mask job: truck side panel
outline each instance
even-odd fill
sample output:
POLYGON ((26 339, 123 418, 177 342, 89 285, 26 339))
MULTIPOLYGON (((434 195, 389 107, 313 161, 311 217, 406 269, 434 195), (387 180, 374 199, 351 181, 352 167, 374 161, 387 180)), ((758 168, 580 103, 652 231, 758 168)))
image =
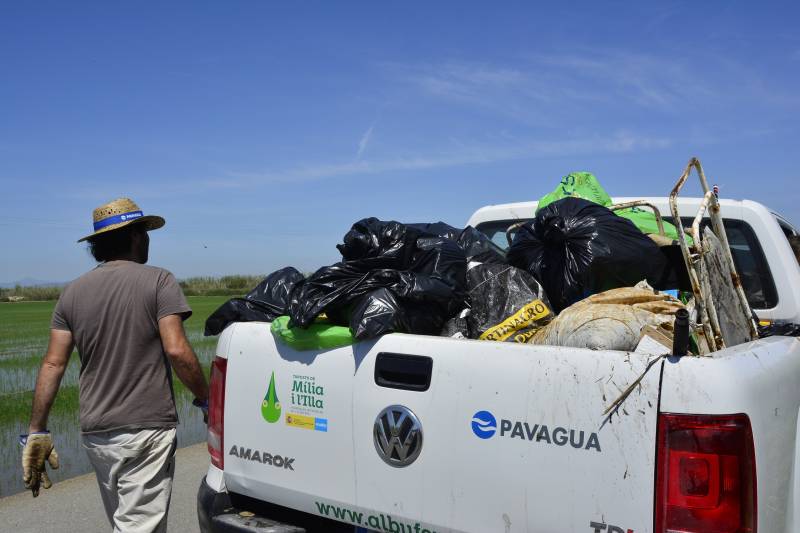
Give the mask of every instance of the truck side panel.
POLYGON ((644 355, 392 334, 373 341, 323 352, 297 352, 275 342, 266 324, 238 324, 229 355, 225 434, 225 481, 229 490, 299 510, 379 530, 392 531, 396 522, 411 530, 482 532, 493 531, 590 532, 590 521, 642 533, 652 531, 655 446, 660 365, 655 365, 614 416, 607 418, 601 413, 648 365, 644 355), (413 411, 422 424, 423 448, 415 462, 399 469, 382 461, 372 436, 377 415, 390 405, 401 405, 413 411), (380 352, 430 357, 433 363, 430 387, 423 393, 376 385, 375 360, 380 352), (280 417, 260 409, 273 377, 281 409, 280 417), (292 470, 275 465, 275 455, 293 459, 292 470), (324 416, 326 432, 307 425, 324 416), (263 452, 270 454, 271 465, 265 464, 263 452))

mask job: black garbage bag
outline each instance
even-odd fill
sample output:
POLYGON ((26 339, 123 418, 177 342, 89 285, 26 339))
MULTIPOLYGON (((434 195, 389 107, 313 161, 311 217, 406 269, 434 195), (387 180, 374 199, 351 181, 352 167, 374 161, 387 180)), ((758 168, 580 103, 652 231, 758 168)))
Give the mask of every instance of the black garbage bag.
POLYGON ((344 236, 343 243, 336 246, 345 262, 354 261, 359 261, 358 267, 365 271, 377 269, 384 269, 405 270, 411 265, 416 246, 416 240, 424 235, 422 231, 394 221, 383 221, 372 217, 360 220, 352 225, 351 229, 344 236))
POLYGON ((365 219, 355 224, 345 237, 343 245, 337 245, 345 260, 330 266, 321 268, 306 280, 292 295, 289 311, 292 326, 307 327, 323 311, 334 323, 352 326, 353 333, 360 339, 395 331, 414 333, 438 332, 447 318, 463 308, 466 295, 466 254, 455 241, 437 236, 427 236, 420 230, 395 222, 382 222, 375 219, 365 219), (390 290, 394 299, 384 297, 381 302, 373 295, 373 308, 361 300, 382 287, 390 290), (377 312, 378 307, 395 312, 406 310, 405 315, 389 319, 385 313, 377 312), (427 320, 416 320, 413 315, 426 316, 427 320))
POLYGON ((467 226, 463 229, 459 229, 442 222, 427 224, 410 224, 409 226, 421 230, 426 233, 455 240, 464 251, 468 262, 493 263, 506 264, 506 254, 503 248, 496 245, 488 236, 471 226, 467 226))
POLYGON ((337 247, 345 261, 358 259, 374 268, 389 268, 401 270, 407 268, 413 252, 416 239, 423 237, 443 237, 454 241, 464 250, 468 262, 475 261, 486 263, 506 263, 504 250, 491 241, 488 236, 470 226, 463 229, 459 229, 442 222, 428 223, 402 224, 394 221, 384 221, 371 217, 356 222, 337 247))
POLYGON ((471 309, 466 318, 471 336, 477 339, 525 343, 540 328, 550 322, 554 316, 546 294, 534 277, 526 271, 508 265, 490 264, 481 264, 469 269, 467 273, 467 279, 471 309))
POLYGON ((656 244, 646 236, 629 220, 618 216, 603 206, 578 198, 568 197, 550 204, 538 211, 533 221, 518 230, 508 253, 508 262, 531 273, 542 285, 557 313, 586 296, 614 288, 632 286, 645 278, 656 289, 670 289, 676 287, 664 286, 670 266, 656 244))
POLYGON ((442 321, 442 310, 427 303, 405 300, 401 301, 390 288, 380 288, 366 295, 357 302, 350 314, 350 331, 357 340, 374 338, 387 333, 398 332, 409 332, 417 334, 436 335, 440 332, 442 321))
POLYGON ((286 314, 292 291, 304 281, 304 276, 293 267, 286 267, 272 273, 263 280, 243 298, 234 298, 229 300, 210 315, 206 321, 204 336, 217 335, 224 330, 227 325, 233 322, 264 321, 271 321, 280 316, 286 314))

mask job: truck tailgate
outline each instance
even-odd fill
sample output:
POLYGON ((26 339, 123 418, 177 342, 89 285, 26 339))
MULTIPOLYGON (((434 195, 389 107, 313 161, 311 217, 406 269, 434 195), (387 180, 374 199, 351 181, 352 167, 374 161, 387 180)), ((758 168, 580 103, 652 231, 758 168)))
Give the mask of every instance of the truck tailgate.
POLYGON ((229 490, 379 531, 469 531, 592 532, 590 523, 605 525, 602 532, 652 531, 656 428, 661 364, 654 367, 611 419, 602 412, 647 367, 646 355, 392 334, 373 341, 323 352, 298 352, 275 342, 266 324, 239 324, 230 348, 225 409, 225 479, 229 490), (402 375, 379 386, 376 382, 376 362, 380 353, 420 356, 433 362, 427 390, 404 390, 402 375), (410 411, 419 421, 422 442, 417 458, 405 466, 390 465, 382 456, 387 450, 397 458, 415 450, 402 423, 394 440, 386 421, 382 422, 388 441, 375 440, 376 417, 389 406, 398 406, 393 420, 398 421, 400 412, 410 411))

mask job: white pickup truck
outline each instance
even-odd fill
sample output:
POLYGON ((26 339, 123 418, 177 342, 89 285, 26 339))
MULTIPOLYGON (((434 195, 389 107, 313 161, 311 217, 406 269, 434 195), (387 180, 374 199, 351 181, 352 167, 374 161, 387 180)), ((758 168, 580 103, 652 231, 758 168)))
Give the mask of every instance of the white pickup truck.
MULTIPOLYGON (((650 360, 646 354, 397 334, 326 351, 298 351, 275 341, 267 323, 232 323, 220 336, 211 374, 210 467, 197 496, 202 531, 377 531, 395 533, 493 532, 660 533, 800 533, 800 343, 796 338, 773 336, 700 356, 661 358, 612 416, 603 416, 605 408, 644 372, 650 360)), ((756 202, 721 200, 721 207, 730 247, 748 299, 760 320, 800 322, 800 270, 786 237, 796 232, 786 221, 756 202)), ((508 226, 533 217, 536 202, 483 207, 468 222, 505 247, 508 226)), ((702 200, 682 198, 679 207, 683 225, 690 224, 702 200)), ((668 213, 666 198, 651 198, 647 200, 668 213)))

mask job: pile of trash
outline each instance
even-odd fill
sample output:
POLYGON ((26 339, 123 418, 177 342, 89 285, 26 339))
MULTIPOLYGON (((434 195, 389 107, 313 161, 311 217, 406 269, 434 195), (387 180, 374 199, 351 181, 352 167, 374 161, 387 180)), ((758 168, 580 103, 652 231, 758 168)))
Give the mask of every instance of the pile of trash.
POLYGON ((284 268, 270 275, 250 293, 243 298, 232 299, 215 311, 206 322, 205 335, 217 335, 231 322, 250 321, 273 321, 283 315, 289 316, 286 327, 307 329, 324 316, 327 325, 348 326, 354 340, 362 340, 393 332, 438 335, 449 318, 465 307, 467 295, 467 263, 477 261, 488 264, 505 262, 505 252, 472 227, 458 229, 441 222, 433 224, 409 224, 368 218, 356 222, 337 247, 342 256, 342 261, 319 269, 307 278, 291 267, 284 268))
POLYGON ((232 321, 269 321, 276 339, 297 349, 328 349, 395 332, 485 340, 596 349, 634 350, 646 332, 664 344, 669 342, 676 312, 692 307, 689 277, 677 241, 678 229, 637 207, 611 211, 611 200, 591 173, 574 173, 564 177, 554 192, 543 197, 532 221, 519 227, 507 253, 474 227, 456 228, 444 223, 411 224, 367 218, 355 223, 337 246, 342 260, 306 276, 290 266, 270 274, 244 298, 232 298, 207 318, 205 335, 217 335, 232 321))

